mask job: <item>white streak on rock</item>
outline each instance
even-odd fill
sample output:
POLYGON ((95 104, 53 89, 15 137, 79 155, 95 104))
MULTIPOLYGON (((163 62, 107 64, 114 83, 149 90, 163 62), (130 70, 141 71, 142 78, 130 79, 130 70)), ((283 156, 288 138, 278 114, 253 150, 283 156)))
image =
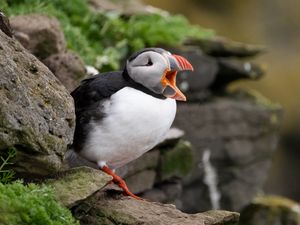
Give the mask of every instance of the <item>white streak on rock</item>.
POLYGON ((218 176, 216 170, 211 163, 210 160, 211 151, 208 149, 206 149, 203 154, 202 159, 203 164, 204 168, 204 183, 208 186, 210 197, 209 195, 211 202, 213 210, 220 209, 220 200, 221 196, 217 186, 218 182, 218 176))

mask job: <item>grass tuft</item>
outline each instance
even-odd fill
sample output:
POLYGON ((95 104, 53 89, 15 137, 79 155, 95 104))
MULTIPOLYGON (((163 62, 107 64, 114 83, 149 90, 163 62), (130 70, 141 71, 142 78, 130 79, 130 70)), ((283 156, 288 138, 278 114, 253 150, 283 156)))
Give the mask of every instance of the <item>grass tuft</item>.
POLYGON ((68 48, 76 52, 82 57, 86 64, 92 65, 103 71, 114 70, 120 69, 120 62, 124 60, 129 54, 141 48, 160 45, 173 46, 179 46, 186 39, 190 37, 203 39, 212 37, 214 34, 212 30, 205 29, 198 26, 191 25, 186 18, 180 15, 166 16, 158 14, 138 15, 134 15, 130 17, 125 17, 117 13, 107 12, 97 12, 90 10, 86 0, 73 0, 71 1, 63 0, 0 0, 0 5, 3 11, 8 15, 13 16, 31 13, 42 13, 48 15, 57 17, 62 25, 67 42, 68 48))
POLYGON ((19 224, 26 225, 80 225, 72 216, 70 212, 67 208, 62 207, 55 199, 52 190, 48 187, 44 186, 40 186, 33 184, 24 185, 20 182, 16 182, 5 185, 0 183, 0 224, 19 225, 19 224))

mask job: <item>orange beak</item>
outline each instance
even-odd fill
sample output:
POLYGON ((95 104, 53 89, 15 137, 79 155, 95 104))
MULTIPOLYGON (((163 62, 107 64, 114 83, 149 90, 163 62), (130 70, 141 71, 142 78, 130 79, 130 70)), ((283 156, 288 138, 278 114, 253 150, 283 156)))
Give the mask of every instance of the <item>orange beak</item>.
POLYGON ((184 57, 177 55, 172 55, 170 56, 169 57, 170 65, 170 69, 166 69, 162 77, 161 82, 164 88, 165 87, 169 87, 173 90, 172 94, 166 94, 167 97, 172 98, 179 101, 186 101, 186 97, 185 96, 176 85, 176 76, 178 71, 182 71, 187 70, 193 71, 193 68, 191 64, 184 57))

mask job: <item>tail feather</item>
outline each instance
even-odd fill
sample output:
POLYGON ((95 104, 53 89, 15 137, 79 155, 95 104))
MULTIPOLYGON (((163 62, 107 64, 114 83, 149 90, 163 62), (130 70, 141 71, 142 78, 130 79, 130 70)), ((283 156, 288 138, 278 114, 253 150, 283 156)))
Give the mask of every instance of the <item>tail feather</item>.
POLYGON ((94 162, 89 161, 82 157, 72 149, 70 149, 66 152, 65 156, 65 160, 68 165, 70 168, 82 166, 86 166, 91 167, 97 169, 99 169, 98 165, 94 162))

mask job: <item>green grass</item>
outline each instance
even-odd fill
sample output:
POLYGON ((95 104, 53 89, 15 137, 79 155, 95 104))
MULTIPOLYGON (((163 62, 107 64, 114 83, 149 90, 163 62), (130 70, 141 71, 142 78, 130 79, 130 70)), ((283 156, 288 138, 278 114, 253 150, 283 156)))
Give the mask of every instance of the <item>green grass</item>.
POLYGON ((69 210, 61 206, 55 199, 53 193, 51 189, 45 186, 39 186, 34 184, 24 185, 20 182, 13 182, 15 183, 5 185, 0 183, 0 224, 9 225, 20 225, 18 224, 27 225, 80 225, 72 216, 69 210))
POLYGON ((0 0, 0 6, 4 12, 10 16, 32 13, 37 12, 57 17, 62 25, 69 49, 73 50, 79 54, 87 64, 95 66, 103 71, 119 69, 121 61, 129 54, 141 48, 160 45, 175 46, 179 46, 187 37, 200 38, 209 38, 213 36, 213 31, 196 26, 191 25, 185 17, 179 15, 171 16, 163 16, 158 14, 140 15, 134 15, 130 17, 125 17, 116 13, 106 12, 95 12, 90 10, 86 0, 0 0))

